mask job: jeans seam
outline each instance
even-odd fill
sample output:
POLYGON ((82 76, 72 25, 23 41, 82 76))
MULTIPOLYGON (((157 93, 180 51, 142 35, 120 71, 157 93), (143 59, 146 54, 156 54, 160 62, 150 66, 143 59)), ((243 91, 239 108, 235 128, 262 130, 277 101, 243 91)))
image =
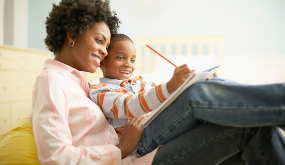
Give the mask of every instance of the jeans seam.
POLYGON ((204 104, 198 103, 200 104, 193 104, 193 108, 195 109, 197 108, 202 109, 206 109, 208 110, 209 108, 213 109, 217 109, 223 111, 224 109, 229 110, 231 110, 236 111, 237 109, 244 110, 248 110, 248 109, 257 111, 264 110, 273 111, 271 110, 278 111, 282 112, 283 111, 283 107, 278 106, 272 107, 259 107, 247 106, 239 107, 235 105, 230 106, 228 105, 218 105, 208 104, 202 103, 204 104))
POLYGON ((234 131, 228 132, 219 136, 208 141, 192 149, 185 152, 184 152, 178 156, 177 156, 172 159, 171 159, 168 161, 162 164, 165 164, 175 160, 179 158, 189 152, 191 152, 196 149, 199 148, 199 147, 209 143, 215 139, 217 139, 221 137, 222 136, 230 134, 241 130, 236 130, 234 131))
MULTIPOLYGON (((256 143, 256 142, 253 138, 253 144, 255 145, 259 152, 265 163, 268 164, 267 161, 270 162, 264 157, 263 153, 256 143)), ((270 163, 269 162, 269 164, 270 164, 270 163)))

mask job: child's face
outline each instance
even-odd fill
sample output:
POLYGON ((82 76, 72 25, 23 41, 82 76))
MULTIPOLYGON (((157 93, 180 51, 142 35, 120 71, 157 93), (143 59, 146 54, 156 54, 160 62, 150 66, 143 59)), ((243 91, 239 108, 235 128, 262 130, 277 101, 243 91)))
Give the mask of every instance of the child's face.
POLYGON ((102 62, 100 67, 101 67, 104 77, 107 78, 123 80, 128 80, 132 75, 135 69, 135 65, 136 53, 134 44, 130 41, 126 40, 122 41, 113 42, 111 46, 112 47, 108 54, 107 58, 105 58, 102 62))

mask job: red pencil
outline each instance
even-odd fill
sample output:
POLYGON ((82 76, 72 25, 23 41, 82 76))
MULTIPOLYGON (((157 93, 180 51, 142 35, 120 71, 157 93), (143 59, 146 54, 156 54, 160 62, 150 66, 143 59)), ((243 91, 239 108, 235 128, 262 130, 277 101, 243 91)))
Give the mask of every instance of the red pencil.
POLYGON ((147 48, 148 47, 153 51, 159 55, 163 58, 174 66, 177 67, 177 66, 170 61, 162 55, 155 50, 153 48, 146 44, 147 48))

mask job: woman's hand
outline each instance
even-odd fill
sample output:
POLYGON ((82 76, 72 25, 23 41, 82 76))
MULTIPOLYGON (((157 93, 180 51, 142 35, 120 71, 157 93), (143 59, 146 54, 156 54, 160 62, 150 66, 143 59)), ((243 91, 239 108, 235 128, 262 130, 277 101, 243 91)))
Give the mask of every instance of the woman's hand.
POLYGON ((186 64, 184 64, 180 66, 176 68, 175 68, 173 76, 169 82, 167 84, 167 88, 169 93, 171 93, 175 91, 175 90, 181 86, 188 77, 194 70, 190 70, 186 64))
POLYGON ((128 122, 124 127, 124 129, 120 137, 120 143, 117 145, 116 146, 120 149, 122 154, 122 158, 123 158, 130 154, 134 151, 140 140, 143 134, 145 128, 144 127, 142 123, 145 119, 147 117, 151 114, 149 113, 136 118, 134 118, 128 121, 128 122))
POLYGON ((206 79, 206 80, 210 80, 215 77, 218 77, 216 71, 215 73, 206 79))

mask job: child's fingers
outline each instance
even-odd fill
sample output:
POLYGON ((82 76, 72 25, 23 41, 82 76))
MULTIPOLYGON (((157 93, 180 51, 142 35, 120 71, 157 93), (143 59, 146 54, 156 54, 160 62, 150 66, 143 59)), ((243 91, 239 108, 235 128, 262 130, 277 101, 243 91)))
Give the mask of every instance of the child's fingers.
POLYGON ((176 68, 180 69, 184 69, 188 68, 188 69, 190 68, 186 65, 188 64, 184 64, 176 68))
POLYGON ((178 73, 183 73, 181 74, 187 73, 191 73, 191 70, 187 65, 183 66, 184 65, 180 66, 178 69, 177 67, 175 71, 178 73))
POLYGON ((196 70, 191 70, 188 68, 183 70, 179 73, 183 76, 181 77, 185 77, 184 78, 189 76, 191 73, 195 71, 196 70))
POLYGON ((188 67, 187 64, 183 64, 179 66, 176 68, 188 67))
POLYGON ((215 76, 213 75, 212 75, 205 80, 209 80, 213 78, 215 76))
POLYGON ((215 77, 217 77, 217 73, 214 73, 214 74, 207 78, 206 80, 209 80, 215 77))

